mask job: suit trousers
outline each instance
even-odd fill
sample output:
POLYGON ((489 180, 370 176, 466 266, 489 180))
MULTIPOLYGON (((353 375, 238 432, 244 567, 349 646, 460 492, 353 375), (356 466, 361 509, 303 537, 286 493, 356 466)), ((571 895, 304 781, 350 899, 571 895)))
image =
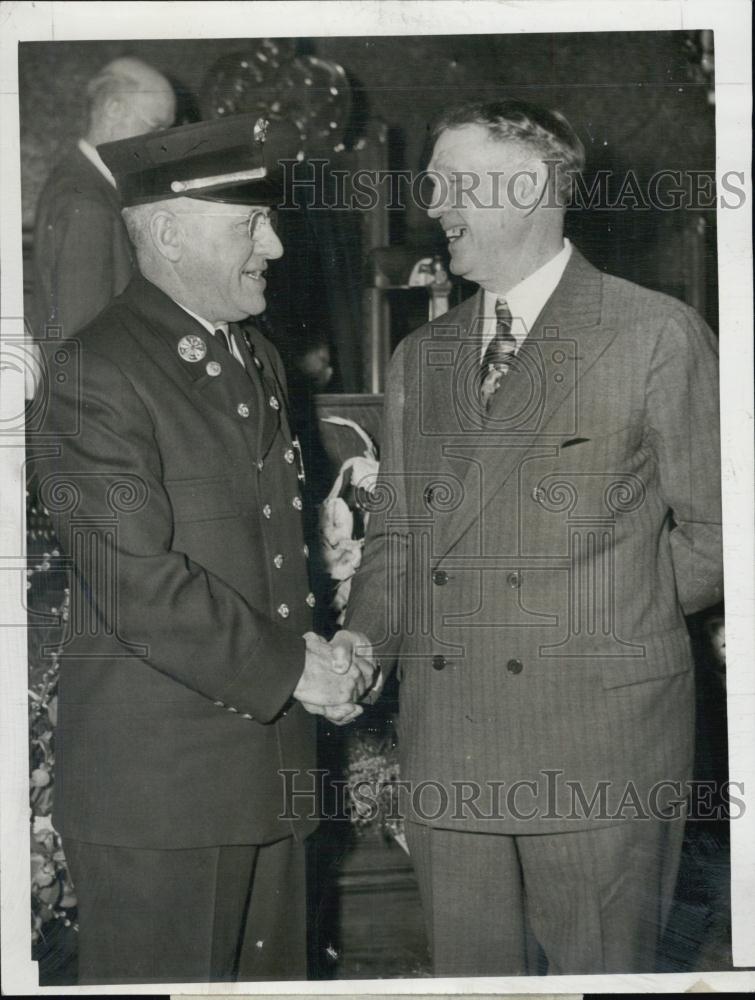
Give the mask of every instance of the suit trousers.
POLYGON ((306 917, 304 845, 287 838, 270 844, 170 850, 147 850, 91 844, 65 839, 64 849, 79 900, 79 983, 86 984, 279 980, 306 979, 306 917))
POLYGON ((406 823, 406 836, 417 877, 433 962, 433 975, 446 977, 538 974, 539 951, 532 939, 542 949, 549 974, 651 973, 656 970, 657 950, 673 900, 684 830, 684 817, 666 820, 628 820, 614 825, 563 833, 515 836, 446 830, 412 822, 406 823))

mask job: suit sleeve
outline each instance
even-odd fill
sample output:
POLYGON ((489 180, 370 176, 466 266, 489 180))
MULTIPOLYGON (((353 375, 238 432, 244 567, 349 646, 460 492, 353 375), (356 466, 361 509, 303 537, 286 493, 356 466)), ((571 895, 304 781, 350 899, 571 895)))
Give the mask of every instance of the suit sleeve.
POLYGON ((406 524, 407 501, 405 484, 404 439, 406 408, 404 367, 407 341, 402 341, 394 354, 388 370, 383 410, 383 423, 379 473, 374 498, 375 509, 370 515, 362 561, 353 581, 343 627, 361 631, 370 641, 386 673, 395 665, 405 627, 408 538, 406 524))
POLYGON ((54 218, 50 267, 50 283, 47 319, 62 325, 64 336, 71 336, 85 326, 107 306, 116 293, 116 269, 123 269, 123 262, 114 260, 114 220, 111 208, 94 198, 79 195, 63 200, 54 218))
POLYGON ((78 412, 81 423, 77 434, 59 438, 60 456, 39 487, 63 547, 75 558, 82 587, 102 629, 113 629, 121 642, 144 647, 146 662, 155 669, 212 700, 222 701, 264 723, 273 720, 286 705, 304 668, 305 646, 303 639, 249 605, 236 590, 184 554, 171 548, 174 525, 171 504, 162 483, 161 460, 151 419, 132 383, 113 363, 88 349, 83 360, 80 388, 61 386, 52 400, 53 426, 73 427, 78 412), (75 533, 85 528, 87 545, 74 544, 75 533))
POLYGON ((692 614, 720 601, 723 596, 723 576, 718 369, 717 346, 712 332, 693 310, 680 310, 672 315, 656 345, 650 365, 646 396, 648 437, 657 459, 661 492, 671 511, 674 525, 670 534, 672 558, 679 600, 685 614, 692 614))

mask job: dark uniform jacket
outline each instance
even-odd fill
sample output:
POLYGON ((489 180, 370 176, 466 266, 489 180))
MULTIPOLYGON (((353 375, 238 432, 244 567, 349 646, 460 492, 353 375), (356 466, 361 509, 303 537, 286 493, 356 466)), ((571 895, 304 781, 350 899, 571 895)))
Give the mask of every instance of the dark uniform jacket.
MULTIPOLYGON (((282 365, 273 347, 256 332, 243 347, 250 375, 206 330, 150 282, 139 276, 75 342, 59 343, 50 355, 53 391, 48 422, 60 454, 40 467, 40 496, 52 515, 62 547, 76 565, 69 625, 61 667, 54 822, 61 835, 95 843, 154 848, 261 843, 311 829, 313 820, 286 820, 285 771, 314 766, 314 721, 291 696, 305 664, 304 632, 311 628, 312 607, 301 521, 301 465, 285 416, 282 365)), ((300 813, 312 817, 312 804, 304 802, 300 813)))
MULTIPOLYGON (((684 616, 722 600, 722 570, 716 340, 695 311, 673 299, 597 271, 575 249, 560 283, 547 302, 483 417, 476 402, 475 381, 479 369, 482 292, 402 341, 393 357, 387 383, 378 511, 371 518, 363 563, 352 589, 346 624, 368 635, 387 664, 400 659, 400 741, 404 779, 430 782, 417 817, 441 827, 508 833, 538 833, 577 829, 614 815, 633 785, 646 804, 656 782, 680 782, 690 777, 694 727, 693 661, 684 616), (474 804, 454 814, 463 783, 474 804), (576 782, 589 803, 584 809, 567 781, 576 782)), ((675 793, 668 785, 658 791, 661 805, 675 793)))
POLYGON ((117 295, 124 291, 135 270, 131 245, 121 215, 121 200, 116 190, 79 149, 75 148, 54 166, 40 196, 36 211, 33 246, 35 311, 34 320, 35 333, 42 338, 46 326, 60 326, 64 337, 71 336, 93 319, 117 295))

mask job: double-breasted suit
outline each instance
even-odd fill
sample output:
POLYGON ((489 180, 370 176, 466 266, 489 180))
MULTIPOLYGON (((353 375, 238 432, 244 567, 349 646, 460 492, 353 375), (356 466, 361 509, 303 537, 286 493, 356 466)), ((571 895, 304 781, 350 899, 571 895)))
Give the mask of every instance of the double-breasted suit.
POLYGON ((399 661, 402 777, 425 790, 407 797, 408 817, 428 828, 521 835, 582 831, 633 816, 625 801, 634 788, 647 811, 670 809, 692 771, 694 709, 693 664, 684 616, 722 599, 717 367, 714 338, 697 314, 680 302, 600 272, 574 250, 561 280, 535 322, 486 413, 474 389, 479 368, 482 292, 400 342, 387 377, 381 475, 362 565, 353 586, 346 624, 369 635, 385 667, 399 661))
MULTIPOLYGON (((54 822, 64 841, 172 853, 222 846, 271 844, 293 836, 302 839, 313 827, 314 808, 291 812, 286 772, 314 766, 314 721, 291 696, 306 661, 303 635, 311 626, 312 605, 301 521, 302 465, 286 419, 284 379, 278 353, 260 334, 236 335, 246 366, 239 364, 206 329, 143 277, 139 276, 74 342, 58 342, 49 357, 53 390, 47 422, 57 454, 38 466, 40 497, 52 515, 61 545, 74 564, 70 619, 62 654, 54 822)), ((187 899, 187 921, 218 919, 217 901, 204 914, 187 899)))

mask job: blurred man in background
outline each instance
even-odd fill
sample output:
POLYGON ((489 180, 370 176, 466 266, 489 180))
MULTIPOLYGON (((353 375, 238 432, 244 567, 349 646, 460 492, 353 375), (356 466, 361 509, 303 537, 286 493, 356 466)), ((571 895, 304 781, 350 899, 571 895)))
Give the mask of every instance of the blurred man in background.
POLYGON ((47 326, 60 326, 64 337, 73 335, 97 315, 127 285, 135 269, 132 250, 121 215, 121 201, 112 176, 95 149, 101 143, 123 139, 171 126, 175 117, 175 93, 165 76, 136 58, 119 58, 106 65, 87 85, 88 123, 86 135, 52 168, 37 207, 33 246, 34 276, 34 336, 42 337, 47 326))

